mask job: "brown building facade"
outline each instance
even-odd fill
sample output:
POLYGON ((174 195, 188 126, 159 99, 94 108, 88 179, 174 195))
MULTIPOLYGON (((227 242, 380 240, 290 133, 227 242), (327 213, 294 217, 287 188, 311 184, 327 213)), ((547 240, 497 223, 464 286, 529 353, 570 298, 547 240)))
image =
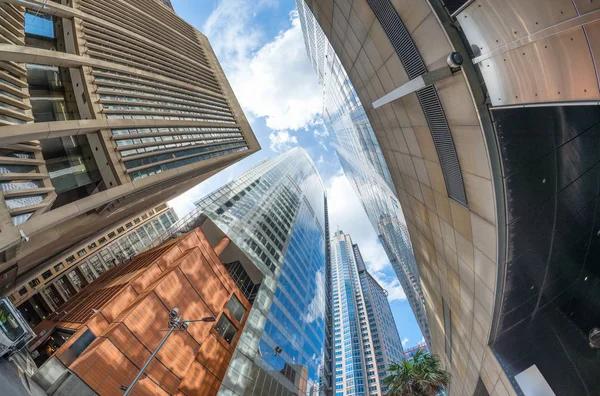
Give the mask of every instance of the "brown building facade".
POLYGON ((104 272, 146 249, 178 219, 174 209, 163 203, 129 218, 123 220, 83 241, 50 260, 45 265, 48 269, 28 272, 16 279, 16 291, 8 296, 11 301, 33 328, 60 306, 76 295, 76 293, 99 277, 104 272))
POLYGON ((177 307, 184 319, 190 320, 214 317, 215 323, 196 322, 190 324, 186 331, 174 331, 136 386, 134 394, 145 395, 212 395, 217 393, 251 306, 247 298, 236 284, 240 278, 233 279, 219 256, 229 244, 229 239, 225 237, 213 248, 201 230, 198 228, 137 256, 132 260, 106 272, 35 329, 39 336, 30 346, 39 361, 44 353, 53 353, 33 377, 47 391, 57 389, 79 395, 88 394, 113 395, 122 393, 121 386, 128 386, 164 336, 168 326, 170 309, 177 307))
POLYGON ((0 254, 0 287, 6 294, 15 291, 17 277, 33 269, 48 269, 46 261, 101 230, 178 195, 221 170, 260 149, 259 145, 205 36, 175 14, 169 1, 147 0, 113 0, 100 2, 87 0, 34 1, 0 0, 0 254))

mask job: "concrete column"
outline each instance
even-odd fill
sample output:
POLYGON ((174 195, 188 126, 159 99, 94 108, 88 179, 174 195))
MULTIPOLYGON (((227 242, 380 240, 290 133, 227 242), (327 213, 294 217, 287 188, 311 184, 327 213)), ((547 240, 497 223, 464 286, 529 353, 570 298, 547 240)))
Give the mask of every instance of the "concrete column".
POLYGON ((227 237, 223 237, 219 242, 214 248, 215 253, 219 256, 221 255, 228 245, 230 243, 230 239, 227 237))

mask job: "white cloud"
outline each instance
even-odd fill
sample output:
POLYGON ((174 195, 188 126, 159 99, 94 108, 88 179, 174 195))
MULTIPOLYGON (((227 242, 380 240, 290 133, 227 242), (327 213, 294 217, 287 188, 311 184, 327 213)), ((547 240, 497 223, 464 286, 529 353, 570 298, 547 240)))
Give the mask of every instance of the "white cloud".
POLYGON ((268 1, 232 0, 223 0, 208 19, 203 30, 208 36, 238 99, 248 115, 256 117, 265 117, 267 127, 277 130, 299 130, 318 124, 322 105, 322 91, 306 54, 301 27, 296 10, 290 13, 291 28, 281 32, 271 41, 263 45, 264 34, 251 21, 252 12, 273 3, 268 1))
POLYGON ((292 148, 298 145, 298 141, 296 136, 290 135, 289 131, 279 131, 277 132, 273 132, 269 134, 270 147, 272 151, 281 153, 287 151, 292 148))
POLYGON ((321 130, 316 129, 312 132, 315 138, 318 143, 324 150, 328 151, 328 148, 326 143, 329 136, 328 130, 324 128, 321 130))
POLYGON ((302 318, 305 323, 309 324, 320 318, 324 317, 325 313, 325 306, 322 302, 326 300, 325 285, 325 279, 324 275, 322 271, 317 271, 315 276, 315 280, 317 287, 317 289, 309 305, 307 310, 302 314, 302 318))
POLYGON ((403 347, 406 346, 409 340, 408 338, 404 338, 402 341, 402 345, 403 347))
POLYGON ((383 288, 388 292, 388 302, 406 300, 406 296, 404 291, 398 279, 395 274, 390 276, 381 271, 370 271, 371 274, 380 285, 383 288))

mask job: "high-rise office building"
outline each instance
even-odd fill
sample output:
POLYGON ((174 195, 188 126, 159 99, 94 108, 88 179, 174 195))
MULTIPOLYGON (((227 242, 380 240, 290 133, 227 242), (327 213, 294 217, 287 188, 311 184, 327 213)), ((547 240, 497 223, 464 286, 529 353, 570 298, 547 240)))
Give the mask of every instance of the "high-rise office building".
POLYGON ((336 396, 370 395, 385 395, 389 389, 383 385, 383 379, 389 375, 388 368, 390 364, 399 362, 404 359, 402 344, 387 298, 387 293, 378 283, 367 270, 357 244, 353 244, 350 236, 338 230, 331 240, 331 274, 332 292, 334 359, 334 384, 336 396))
POLYGON ((330 363, 325 356, 329 345, 327 307, 327 229, 324 186, 311 159, 303 149, 296 148, 273 159, 263 161, 235 180, 210 194, 198 203, 199 209, 250 258, 248 273, 260 287, 220 390, 220 395, 315 395, 330 392, 330 363))
POLYGON ((47 260, 103 229, 176 196, 217 172, 256 151, 260 148, 206 37, 176 15, 169 0, 51 1, 36 0, 24 2, 8 0, 0 2, 1 49, 0 53, 0 231, 0 287, 4 293, 12 292, 17 277, 46 264, 47 260))
POLYGON ((340 60, 308 7, 303 0, 296 0, 308 55, 324 89, 324 110, 323 119, 342 167, 371 222, 398 277, 426 341, 430 342, 430 337, 418 270, 406 228, 401 221, 403 217, 388 168, 362 104, 340 60))
POLYGON ((589 334, 600 325, 600 244, 598 238, 600 157, 599 110, 600 5, 597 1, 439 0, 418 1, 386 0, 304 0, 345 69, 368 118, 393 182, 393 188, 402 208, 415 257, 431 335, 431 352, 439 356, 453 377, 447 395, 590 394, 600 387, 600 362, 589 334), (465 59, 459 70, 449 68, 448 57, 456 51, 465 59))

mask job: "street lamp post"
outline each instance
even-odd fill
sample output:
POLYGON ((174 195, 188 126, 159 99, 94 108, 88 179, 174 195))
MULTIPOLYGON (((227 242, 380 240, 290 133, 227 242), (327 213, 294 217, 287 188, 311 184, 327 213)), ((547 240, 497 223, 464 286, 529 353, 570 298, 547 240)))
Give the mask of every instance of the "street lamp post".
POLYGON ((175 331, 185 331, 191 322, 215 322, 215 317, 206 317, 201 319, 184 321, 182 316, 179 316, 179 308, 173 308, 169 314, 169 329, 155 350, 128 387, 121 386, 121 390, 125 390, 124 396, 130 395, 134 387, 135 386, 157 354, 166 342, 170 335, 175 331))

